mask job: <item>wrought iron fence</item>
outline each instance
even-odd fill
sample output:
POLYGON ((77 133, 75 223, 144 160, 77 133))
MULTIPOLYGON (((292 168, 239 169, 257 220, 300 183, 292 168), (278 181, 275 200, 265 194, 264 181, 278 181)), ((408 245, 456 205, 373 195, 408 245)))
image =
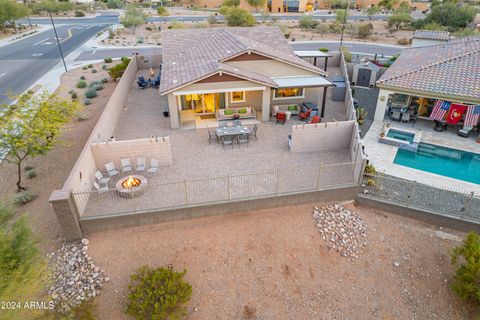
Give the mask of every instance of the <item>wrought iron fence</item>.
POLYGON ((72 193, 75 204, 81 216, 93 216, 123 214, 127 213, 155 211, 206 204, 222 203, 230 201, 263 198, 271 196, 299 193, 320 190, 353 186, 357 186, 360 180, 355 174, 363 171, 363 162, 352 162, 348 163, 325 165, 321 164, 316 167, 279 169, 256 172, 250 172, 198 179, 178 181, 169 183, 149 184, 141 187, 141 195, 134 197, 121 197, 117 189, 112 189, 102 192, 93 191, 77 192, 72 193))
POLYGON ((465 192, 444 187, 430 185, 413 181, 398 178, 387 175, 379 174, 373 175, 365 175, 361 181, 359 193, 364 196, 379 199, 417 209, 425 209, 439 214, 473 222, 480 223, 480 195, 473 192, 465 192))

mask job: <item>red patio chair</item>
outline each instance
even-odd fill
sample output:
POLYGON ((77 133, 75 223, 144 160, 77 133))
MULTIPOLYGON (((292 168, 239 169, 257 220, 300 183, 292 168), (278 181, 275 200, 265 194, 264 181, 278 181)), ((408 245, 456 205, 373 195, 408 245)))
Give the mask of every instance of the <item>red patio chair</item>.
POLYGON ((313 116, 311 121, 308 123, 311 124, 320 123, 321 122, 321 118, 318 116, 313 116))
POLYGON ((276 117, 276 123, 282 123, 282 125, 285 124, 286 120, 286 114, 282 112, 277 112, 276 117))
POLYGON ((308 111, 300 113, 299 116, 299 120, 304 121, 308 120, 310 117, 311 110, 308 110, 308 111))

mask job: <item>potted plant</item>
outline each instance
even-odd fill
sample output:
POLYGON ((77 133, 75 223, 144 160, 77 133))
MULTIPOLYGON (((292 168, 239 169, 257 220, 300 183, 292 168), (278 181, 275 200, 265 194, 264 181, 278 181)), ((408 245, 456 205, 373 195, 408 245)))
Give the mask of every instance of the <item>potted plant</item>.
POLYGON ((359 125, 362 125, 364 123, 366 116, 368 113, 364 108, 360 107, 361 108, 357 108, 357 121, 359 125))

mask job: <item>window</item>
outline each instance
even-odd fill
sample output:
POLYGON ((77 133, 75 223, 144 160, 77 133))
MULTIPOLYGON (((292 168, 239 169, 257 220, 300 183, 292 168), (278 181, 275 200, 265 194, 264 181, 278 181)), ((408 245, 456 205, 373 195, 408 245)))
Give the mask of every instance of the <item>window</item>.
POLYGON ((245 102, 245 92, 243 91, 240 91, 236 92, 232 92, 231 95, 231 102, 234 103, 245 102))
POLYGON ((298 98, 302 98, 304 93, 304 89, 302 88, 290 88, 286 89, 279 89, 275 91, 275 99, 281 99, 298 98))

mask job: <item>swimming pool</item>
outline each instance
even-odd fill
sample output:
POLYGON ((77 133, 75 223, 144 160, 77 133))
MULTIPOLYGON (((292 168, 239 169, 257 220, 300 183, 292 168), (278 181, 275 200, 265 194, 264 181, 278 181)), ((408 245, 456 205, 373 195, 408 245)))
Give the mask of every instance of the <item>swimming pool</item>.
POLYGON ((390 129, 387 134, 387 137, 399 140, 404 141, 411 143, 413 142, 415 135, 415 134, 403 131, 396 130, 394 129, 390 129))
POLYGON ((430 144, 420 143, 416 152, 405 150, 399 148, 393 163, 400 165, 444 176, 477 184, 480 184, 480 154, 477 154, 430 144))

